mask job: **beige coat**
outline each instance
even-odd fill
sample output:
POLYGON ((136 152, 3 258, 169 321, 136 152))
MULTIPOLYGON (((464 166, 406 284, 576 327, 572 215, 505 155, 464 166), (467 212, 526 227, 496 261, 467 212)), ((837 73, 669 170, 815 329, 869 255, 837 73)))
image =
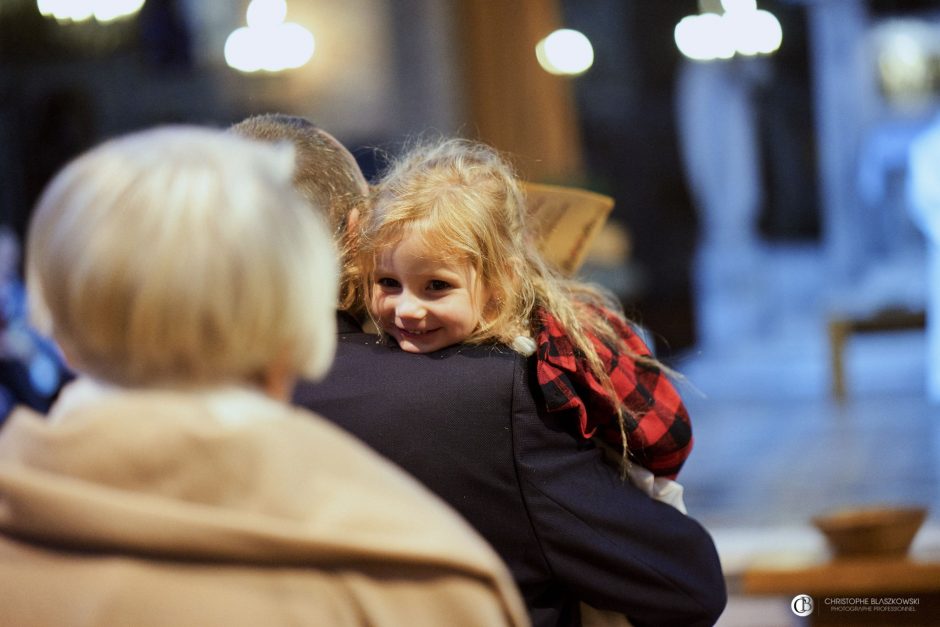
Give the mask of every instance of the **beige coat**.
POLYGON ((525 610, 510 577, 492 550, 455 514, 412 479, 324 420, 248 392, 231 390, 220 394, 145 392, 112 394, 77 405, 51 421, 20 408, 0 431, 0 620, 5 627, 177 626, 384 625, 527 625, 525 610))

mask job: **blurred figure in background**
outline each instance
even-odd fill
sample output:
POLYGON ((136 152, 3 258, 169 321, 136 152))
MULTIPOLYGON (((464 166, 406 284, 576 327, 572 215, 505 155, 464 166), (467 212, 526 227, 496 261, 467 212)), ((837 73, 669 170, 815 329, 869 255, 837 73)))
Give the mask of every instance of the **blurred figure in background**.
POLYGON ((20 244, 14 232, 6 227, 0 227, 0 425, 15 405, 24 405, 42 412, 47 411, 62 382, 69 377, 54 345, 36 332, 28 322, 26 291, 19 272, 20 254, 20 244))

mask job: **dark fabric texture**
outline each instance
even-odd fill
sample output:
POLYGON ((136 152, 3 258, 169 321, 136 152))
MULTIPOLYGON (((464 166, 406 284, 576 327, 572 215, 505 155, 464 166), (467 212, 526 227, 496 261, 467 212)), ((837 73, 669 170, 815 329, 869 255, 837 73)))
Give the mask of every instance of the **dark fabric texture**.
POLYGON ((378 344, 374 336, 358 332, 353 321, 341 318, 337 357, 324 382, 299 384, 294 401, 334 421, 418 478, 465 517, 491 543, 511 569, 536 627, 579 626, 579 602, 626 614, 635 625, 712 625, 727 602, 724 581, 714 544, 706 531, 695 521, 622 481, 616 469, 604 461, 603 453, 559 415, 544 412, 533 363, 504 347, 454 347, 419 356, 378 344))
MULTIPOLYGON (((603 363, 619 400, 625 406, 624 419, 630 458, 659 476, 675 479, 692 450, 693 440, 689 415, 678 392, 661 369, 619 352, 596 336, 590 335, 590 339, 603 363)), ((539 314, 539 329, 536 337, 537 377, 546 405, 546 410, 577 426, 581 435, 586 438, 598 437, 618 451, 624 450, 617 415, 617 403, 590 371, 586 359, 574 346, 556 319, 543 309, 539 314)), ((612 313, 601 310, 634 354, 641 357, 651 357, 652 353, 640 337, 626 324, 612 313)))

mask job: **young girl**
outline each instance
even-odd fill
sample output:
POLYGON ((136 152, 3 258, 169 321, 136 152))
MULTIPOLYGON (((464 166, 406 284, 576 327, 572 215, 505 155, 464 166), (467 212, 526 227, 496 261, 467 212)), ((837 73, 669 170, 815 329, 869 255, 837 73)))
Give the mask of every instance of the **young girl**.
POLYGON ((526 222, 526 202, 513 169, 493 149, 475 142, 455 139, 418 147, 397 161, 376 188, 373 209, 363 218, 357 277, 369 312, 378 327, 406 352, 427 353, 458 343, 502 343, 525 355, 532 355, 547 412, 565 412, 580 435, 613 447, 626 474, 631 459, 658 477, 675 478, 693 444, 688 414, 679 396, 642 340, 636 335, 611 296, 595 285, 561 277, 535 249, 526 222))

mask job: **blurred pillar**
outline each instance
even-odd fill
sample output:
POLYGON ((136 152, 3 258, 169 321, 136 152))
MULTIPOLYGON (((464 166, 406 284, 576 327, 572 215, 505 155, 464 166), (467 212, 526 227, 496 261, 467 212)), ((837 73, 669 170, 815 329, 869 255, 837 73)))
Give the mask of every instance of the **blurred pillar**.
POLYGON ((909 154, 908 206, 915 221, 925 234, 928 242, 926 324, 927 346, 927 396, 932 403, 940 404, 940 166, 940 116, 937 116, 932 125, 913 141, 909 154))
POLYGON ((583 178, 583 161, 581 137, 570 79, 549 74, 538 65, 534 48, 541 39, 562 26, 558 0, 514 0, 510 2, 494 2, 490 0, 463 0, 459 5, 456 16, 463 62, 466 108, 469 125, 465 132, 512 155, 523 176, 531 180, 576 184, 583 178))
POLYGON ((696 295, 696 333, 699 346, 709 349, 732 346, 757 334, 766 314, 766 265, 757 227, 758 215, 762 201, 761 160, 753 91, 767 69, 760 58, 708 62, 686 61, 678 69, 675 95, 679 142, 687 179, 699 217, 700 235, 693 267, 696 295))
POLYGON ((857 186, 857 164, 863 136, 870 126, 876 106, 875 65, 869 57, 867 32, 870 24, 864 0, 807 0, 807 5, 810 28, 822 198, 822 228, 824 245, 836 282, 843 284, 850 282, 865 266, 864 251, 859 244, 866 241, 865 231, 870 226, 858 218, 860 200, 857 186))

